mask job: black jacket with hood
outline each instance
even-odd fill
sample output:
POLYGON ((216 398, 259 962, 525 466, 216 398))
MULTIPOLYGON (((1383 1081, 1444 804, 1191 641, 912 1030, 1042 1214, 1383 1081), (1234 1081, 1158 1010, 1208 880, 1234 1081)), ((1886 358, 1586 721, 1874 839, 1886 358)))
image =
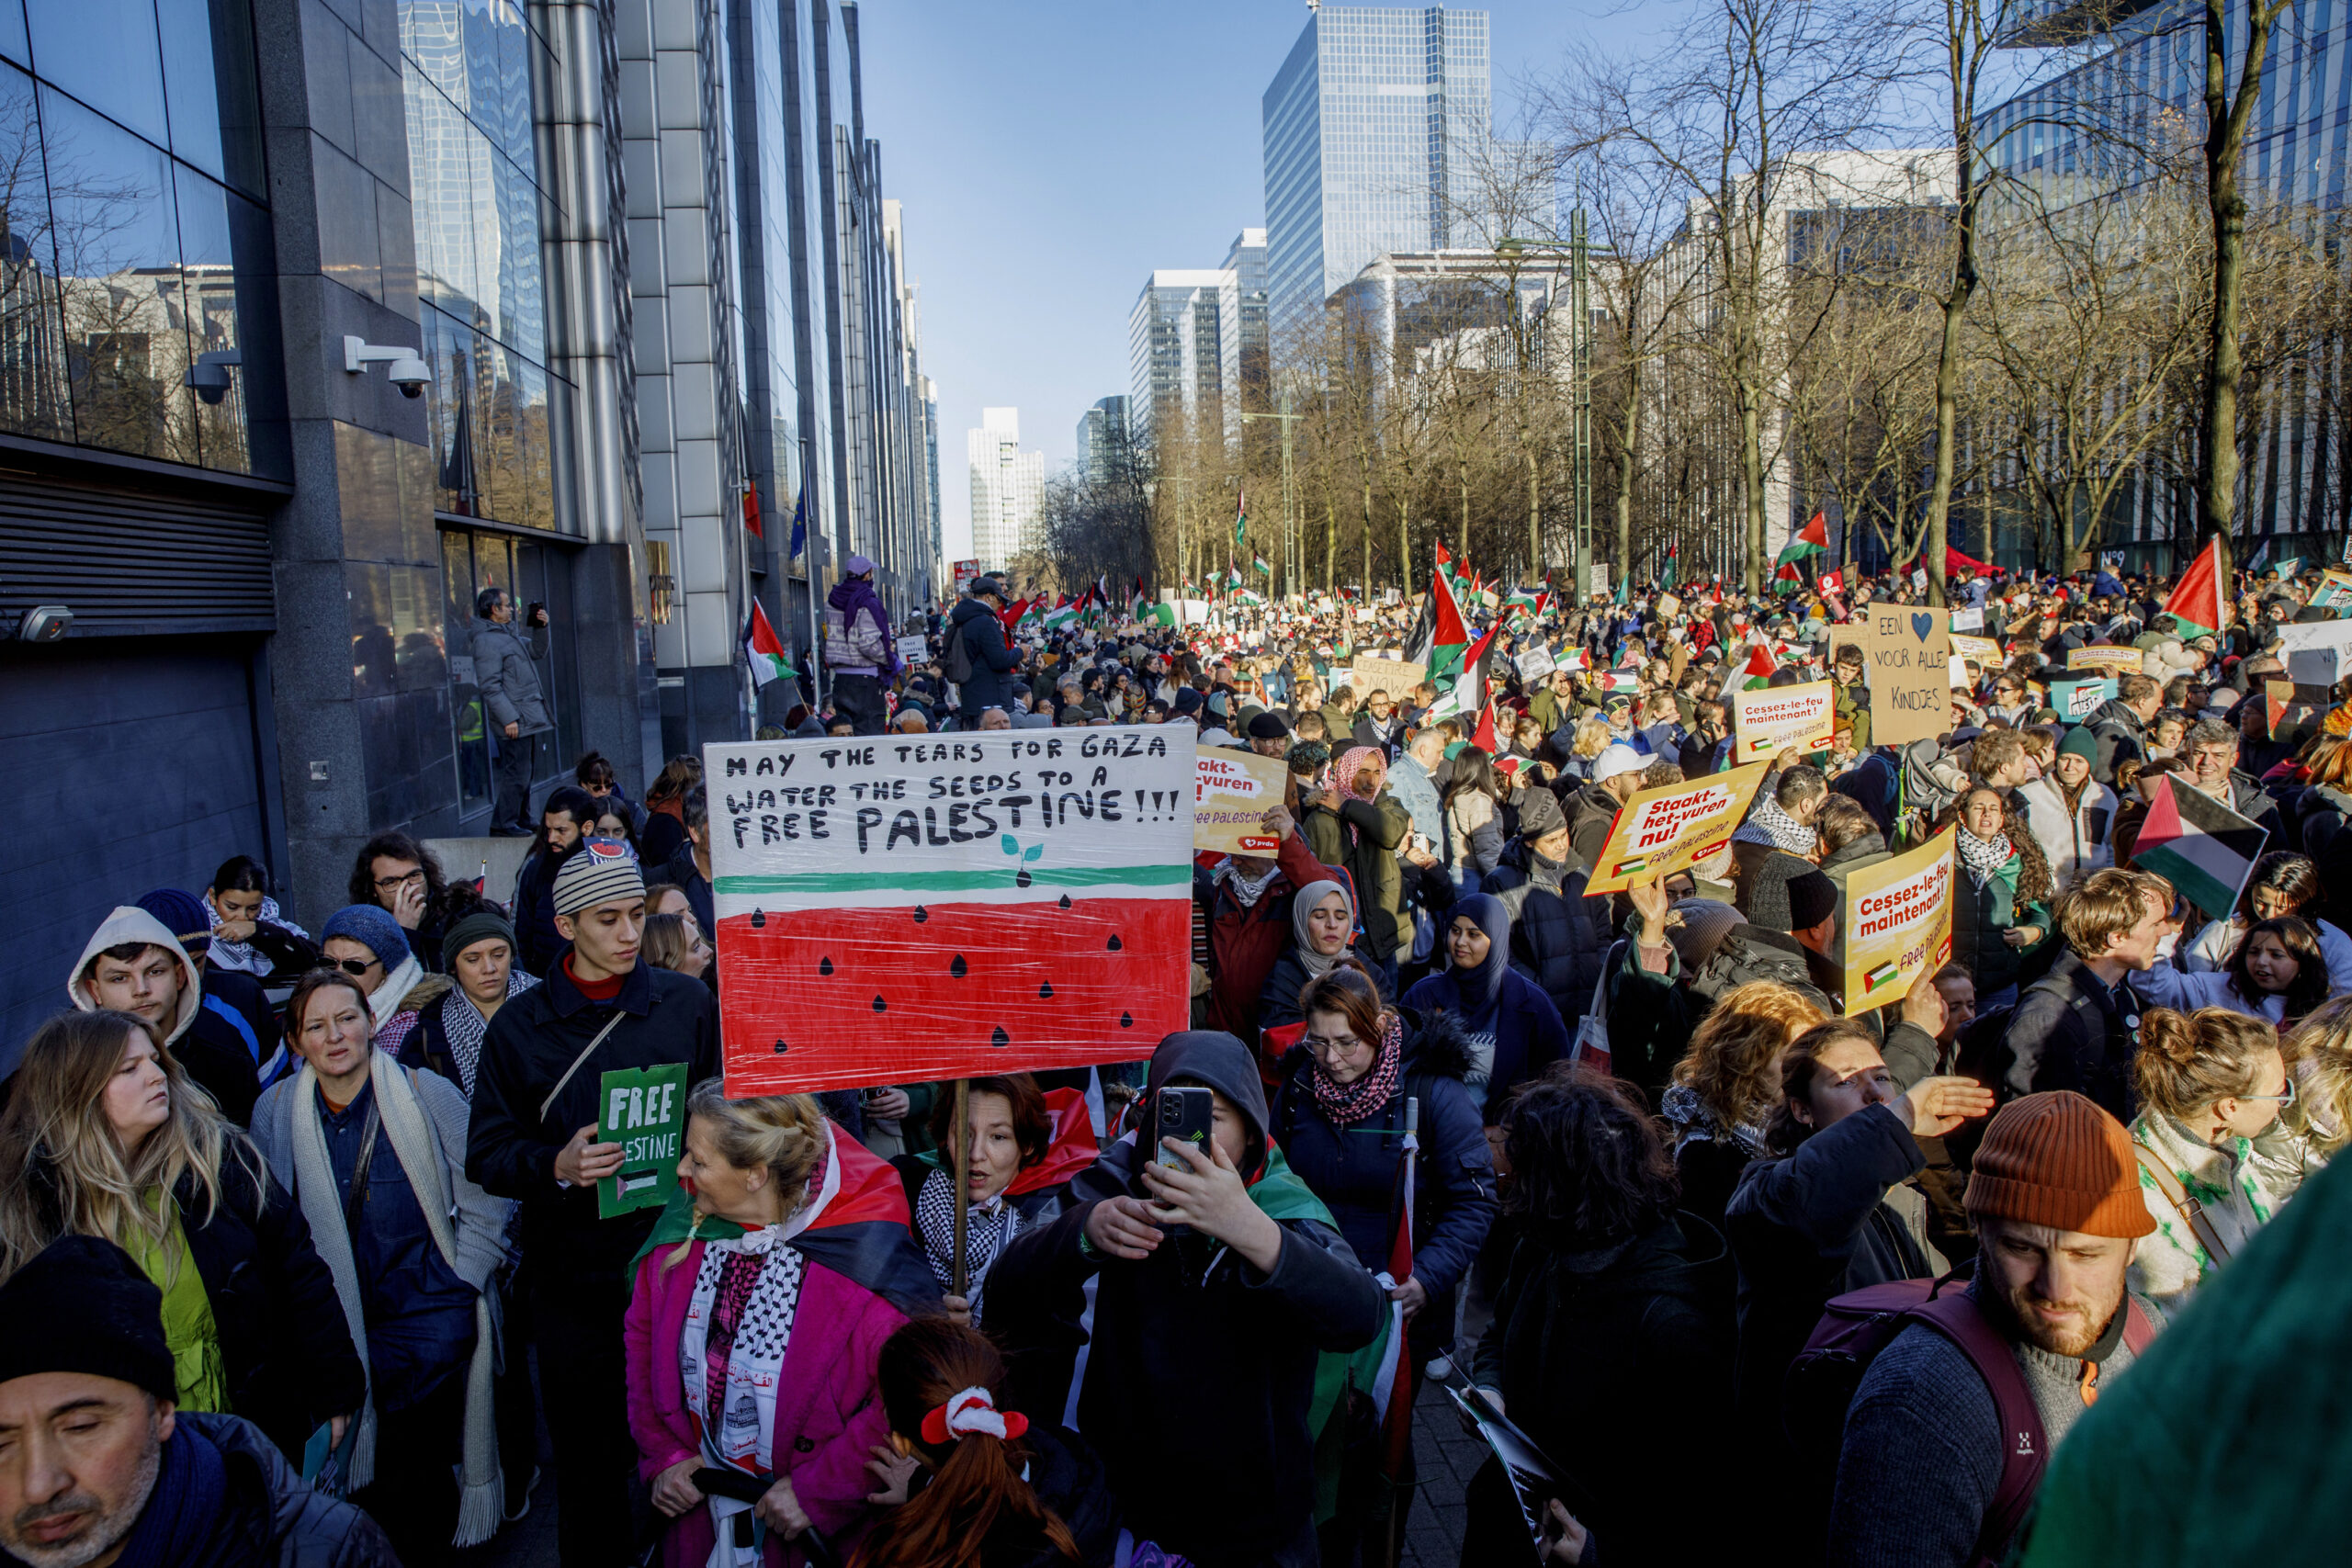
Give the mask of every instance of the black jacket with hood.
POLYGON ((1588 897, 1584 891, 1589 874, 1585 865, 1576 861, 1554 863, 1534 853, 1527 840, 1516 838, 1504 849, 1497 867, 1486 876, 1480 890, 1499 899, 1511 918, 1510 954, 1513 964, 1540 986, 1570 1028, 1589 1011, 1611 942, 1611 903, 1607 897, 1588 897))
MULTIPOLYGON (((1013 1405, 1038 1421, 1063 1420, 1065 1409, 1102 1456, 1130 1529, 1207 1567, 1236 1562, 1302 1567, 1316 1562, 1314 1438, 1307 1421, 1319 1352, 1350 1352, 1372 1343, 1389 1313, 1385 1295, 1336 1230, 1313 1219, 1279 1221, 1283 1245, 1272 1272, 1261 1273, 1227 1248, 1197 1235, 1167 1237, 1143 1260, 1111 1258, 1082 1238, 1096 1203, 1114 1197, 1148 1195, 1136 1171, 1139 1150, 1130 1135, 1071 1182, 1071 1203, 1053 1224, 1017 1235, 990 1269, 989 1318, 1012 1360, 1013 1405)), ((1211 1086, 1238 1110, 1249 1132, 1244 1165, 1256 1180, 1267 1160, 1268 1111, 1251 1054, 1231 1034, 1192 1031, 1168 1036, 1150 1060, 1148 1096, 1174 1081, 1211 1086)))
POLYGON ((1404 1033, 1399 1085, 1379 1111, 1342 1130, 1319 1111, 1312 1091, 1313 1057, 1297 1044, 1285 1056, 1272 1112, 1273 1134, 1293 1170, 1327 1204, 1360 1263, 1374 1273, 1388 1268, 1407 1099, 1419 1100, 1413 1272, 1432 1298, 1415 1320, 1415 1340, 1435 1349, 1452 1341, 1453 1292, 1469 1269, 1496 1216, 1495 1179, 1480 1102, 1463 1081, 1471 1065, 1467 1042, 1456 1016, 1442 1010, 1425 1016, 1399 1010, 1404 1033))
POLYGON ((92 934, 68 979, 69 998, 76 1010, 92 1011, 98 1006, 90 976, 100 955, 109 948, 135 943, 164 948, 179 966, 180 987, 175 1017, 159 1021, 164 1045, 194 1082, 208 1092, 224 1115, 241 1126, 248 1123, 260 1091, 257 1059, 232 1023, 204 1004, 203 976, 171 930, 147 910, 134 904, 117 907, 92 934))
POLYGON ((983 601, 969 597, 957 604, 950 617, 949 637, 962 638, 970 658, 971 676, 960 683, 960 714, 967 728, 976 727, 980 714, 990 706, 1010 709, 1011 690, 1007 673, 1014 668, 1019 656, 1009 644, 1002 623, 983 601))

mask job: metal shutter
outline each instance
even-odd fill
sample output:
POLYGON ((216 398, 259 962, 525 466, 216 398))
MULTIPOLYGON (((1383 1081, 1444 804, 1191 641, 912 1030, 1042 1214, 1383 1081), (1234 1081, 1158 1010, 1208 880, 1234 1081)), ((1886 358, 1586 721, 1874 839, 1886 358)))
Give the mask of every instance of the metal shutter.
POLYGON ((267 502, 195 488, 179 496, 44 476, 0 474, 0 613, 10 621, 34 604, 63 604, 74 612, 72 637, 275 629, 267 502))

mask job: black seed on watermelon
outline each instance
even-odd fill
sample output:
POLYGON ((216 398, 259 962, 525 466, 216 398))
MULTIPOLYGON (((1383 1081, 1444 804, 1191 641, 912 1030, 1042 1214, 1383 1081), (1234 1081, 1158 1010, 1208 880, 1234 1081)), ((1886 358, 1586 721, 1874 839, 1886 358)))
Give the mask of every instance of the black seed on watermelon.
POLYGON ((1041 984, 1038 993, 1040 998, 1050 998, 1054 993, 1050 982, 1041 984))
POLYGON ((1071 900, 1066 893, 1058 899, 1058 907, 1066 911, 1071 908, 1071 900))
POLYGON ((968 965, 964 956, 958 953, 954 958, 949 967, 951 976, 961 979, 967 973, 968 965))
POLYGON ((872 1010, 878 1014, 887 1011, 887 1003, 884 998, 877 994, 872 1001, 872 1010))
POLYGON ((766 917, 763 910, 755 910, 750 923, 754 930, 763 929, 766 923, 766 917))
POLYGON ((1131 1013, 1123 1011, 1120 1022, 1122 1028, 1132 1028, 1133 1021, 1131 1013))
POLYGON ((778 1038, 774 1041, 773 1053, 779 1055, 785 1055, 788 1050, 787 1044, 782 1038, 778 1038))
POLYGON ((922 906, 917 905, 912 911, 912 918, 916 923, 925 923, 929 917, 926 909, 922 906))
POLYGON ((1120 938, 1114 934, 1108 939, 1106 950, 1114 952, 1123 950, 1123 943, 1120 938))
POLYGON ((820 976, 829 976, 834 973, 834 966, 830 957, 821 957, 818 969, 820 976))
POLYGON ((1010 1044, 1010 1036, 1001 1025, 993 1028, 990 1043, 993 1046, 1002 1047, 1010 1044))
POLYGON ((1017 872, 1015 880, 1018 887, 1025 888, 1032 885, 1033 879, 1032 874, 1025 867, 1017 872))

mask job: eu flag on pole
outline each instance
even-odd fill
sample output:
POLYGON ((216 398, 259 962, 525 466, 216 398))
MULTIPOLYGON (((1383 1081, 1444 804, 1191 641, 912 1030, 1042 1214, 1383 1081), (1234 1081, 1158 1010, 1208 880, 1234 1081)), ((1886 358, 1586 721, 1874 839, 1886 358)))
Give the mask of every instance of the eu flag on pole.
POLYGON ((806 545, 807 526, 807 490, 804 483, 800 495, 796 501, 789 546, 790 558, 797 559, 800 557, 806 545))

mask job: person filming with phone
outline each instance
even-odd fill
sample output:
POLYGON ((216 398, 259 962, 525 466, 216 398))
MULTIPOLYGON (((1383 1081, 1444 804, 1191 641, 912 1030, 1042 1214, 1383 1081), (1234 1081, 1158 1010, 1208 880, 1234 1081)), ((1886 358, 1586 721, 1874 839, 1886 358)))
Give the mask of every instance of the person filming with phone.
POLYGON ((1351 1352, 1373 1342, 1389 1314, 1386 1294, 1357 1259, 1325 1207, 1291 1171, 1270 1140, 1263 1089, 1251 1054, 1231 1034, 1189 1031, 1167 1036, 1151 1058, 1140 1134, 1127 1134, 1071 1182, 1071 1203, 1053 1224, 1014 1237, 989 1273, 989 1325, 1012 1353, 1014 1405, 1037 1419, 1062 1420, 1066 1411, 1102 1455, 1128 1528, 1204 1568, 1307 1565, 1317 1562, 1312 1401, 1319 1352, 1351 1352))

